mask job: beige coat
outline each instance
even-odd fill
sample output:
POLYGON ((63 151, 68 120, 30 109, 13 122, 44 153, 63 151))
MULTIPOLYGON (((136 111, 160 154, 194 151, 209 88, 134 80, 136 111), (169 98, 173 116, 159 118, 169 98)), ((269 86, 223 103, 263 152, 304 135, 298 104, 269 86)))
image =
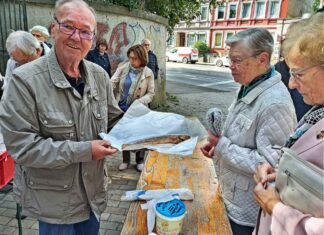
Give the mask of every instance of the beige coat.
POLYGON ((106 72, 99 66, 85 60, 82 61, 85 84, 83 97, 72 87, 65 77, 57 61, 54 49, 48 55, 15 69, 11 80, 6 88, 0 104, 0 124, 6 146, 9 152, 15 161, 15 191, 18 200, 22 205, 25 215, 50 223, 67 224, 76 223, 88 219, 91 209, 98 218, 107 206, 106 189, 107 184, 104 168, 104 159, 96 161, 92 160, 91 144, 89 140, 98 139, 99 132, 107 132, 108 125, 112 124, 114 120, 118 118, 122 112, 113 96, 111 83, 106 72))
MULTIPOLYGON (((135 86, 133 95, 132 95, 130 104, 134 102, 137 99, 142 103, 147 106, 152 100, 154 96, 154 76, 152 70, 145 66, 142 75, 139 82, 136 84, 132 84, 132 86, 135 86)), ((129 70, 130 62, 128 61, 124 63, 123 63, 119 66, 114 74, 111 79, 112 84, 116 100, 119 102, 121 94, 123 93, 124 83, 127 76, 129 70)), ((130 91, 132 88, 131 86, 130 91)))

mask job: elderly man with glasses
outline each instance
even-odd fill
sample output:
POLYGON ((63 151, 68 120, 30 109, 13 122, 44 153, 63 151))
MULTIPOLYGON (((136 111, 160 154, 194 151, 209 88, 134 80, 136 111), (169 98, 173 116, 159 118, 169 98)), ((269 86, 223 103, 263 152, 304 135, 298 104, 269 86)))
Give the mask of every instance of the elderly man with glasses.
POLYGON ((215 157, 217 161, 217 170, 220 183, 222 187, 223 196, 232 229, 234 235, 250 235, 255 225, 259 207, 253 199, 253 190, 254 186, 253 177, 256 165, 266 162, 274 166, 279 156, 278 152, 271 147, 275 145, 284 145, 286 138, 292 131, 296 122, 295 112, 291 98, 285 86, 281 81, 281 76, 270 64, 271 55, 273 51, 273 39, 271 35, 266 29, 258 28, 253 28, 240 32, 227 40, 226 44, 230 46, 229 56, 230 60, 230 67, 234 80, 241 85, 236 98, 231 106, 221 136, 216 136, 209 130, 209 141, 201 148, 206 157, 215 157))
POLYGON ((52 34, 55 44, 50 53, 33 62, 17 68, 13 73, 12 79, 4 93, 0 106, 0 125, 5 138, 5 143, 9 152, 15 161, 15 193, 17 200, 21 203, 25 215, 39 220, 39 234, 43 235, 54 234, 98 234, 100 225, 99 220, 101 214, 107 206, 107 175, 104 171, 104 158, 118 151, 107 142, 98 138, 98 133, 107 131, 122 114, 113 95, 112 86, 107 74, 101 67, 84 59, 91 47, 95 33, 96 21, 94 10, 81 0, 58 0, 54 12, 55 22, 52 27, 52 34))

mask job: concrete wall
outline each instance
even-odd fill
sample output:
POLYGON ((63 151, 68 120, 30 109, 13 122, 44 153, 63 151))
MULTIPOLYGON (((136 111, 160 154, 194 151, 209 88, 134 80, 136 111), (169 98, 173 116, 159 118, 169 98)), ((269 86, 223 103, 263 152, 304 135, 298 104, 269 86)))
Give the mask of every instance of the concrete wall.
MULTIPOLYGON (((142 39, 149 38, 152 42, 151 49, 157 56, 160 68, 159 77, 155 82, 156 88, 156 95, 152 104, 153 107, 163 104, 165 97, 165 57, 167 33, 166 28, 167 20, 163 18, 153 14, 141 11, 135 10, 131 12, 126 8, 112 5, 108 6, 97 4, 89 4, 96 9, 98 25, 98 36, 103 36, 109 43, 108 53, 110 57, 110 61, 112 66, 112 71, 114 71, 120 62, 127 59, 126 51, 133 45, 141 43, 142 39)), ((45 0, 27 0, 27 7, 28 25, 30 29, 34 25, 39 24, 47 27, 53 20, 54 5, 55 1, 45 0)))

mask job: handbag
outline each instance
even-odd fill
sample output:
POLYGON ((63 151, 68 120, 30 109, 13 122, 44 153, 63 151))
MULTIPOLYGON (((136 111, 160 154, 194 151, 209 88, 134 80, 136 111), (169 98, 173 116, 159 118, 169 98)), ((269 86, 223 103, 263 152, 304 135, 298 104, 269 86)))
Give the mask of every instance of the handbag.
POLYGON ((282 148, 282 155, 280 159, 276 180, 276 188, 278 189, 281 201, 285 204, 298 210, 306 214, 310 214, 315 217, 324 218, 324 172, 322 169, 298 156, 293 150, 286 148, 282 148))

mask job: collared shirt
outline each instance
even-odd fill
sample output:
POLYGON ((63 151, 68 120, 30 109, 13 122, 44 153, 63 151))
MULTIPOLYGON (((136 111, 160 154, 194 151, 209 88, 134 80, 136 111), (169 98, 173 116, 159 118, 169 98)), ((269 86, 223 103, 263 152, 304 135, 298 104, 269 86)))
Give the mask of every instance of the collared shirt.
POLYGON ((68 75, 65 72, 64 74, 65 76, 68 81, 72 87, 78 91, 81 96, 82 97, 83 97, 83 93, 85 85, 85 84, 84 80, 82 76, 78 78, 72 77, 68 75))
POLYGON ((270 67, 267 71, 266 73, 262 74, 257 77, 251 82, 246 86, 242 85, 238 95, 238 99, 240 99, 246 96, 252 89, 256 87, 264 81, 271 77, 274 73, 274 68, 272 67, 270 67))

